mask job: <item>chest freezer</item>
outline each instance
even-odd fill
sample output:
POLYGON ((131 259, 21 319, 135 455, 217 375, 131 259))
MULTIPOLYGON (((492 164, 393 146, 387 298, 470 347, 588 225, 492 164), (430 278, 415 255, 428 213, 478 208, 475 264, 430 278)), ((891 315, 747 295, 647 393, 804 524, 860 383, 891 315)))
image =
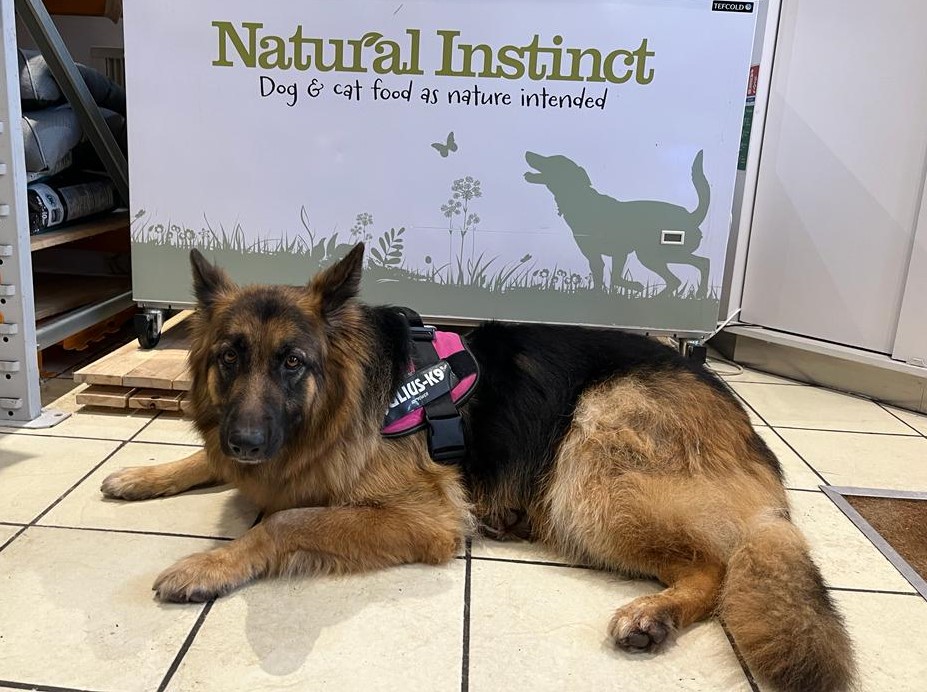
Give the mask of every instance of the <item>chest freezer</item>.
POLYGON ((490 319, 605 326, 703 336, 716 326, 758 7, 754 4, 700 0, 491 0, 309 0, 298 2, 235 0, 128 0, 124 5, 130 160, 134 300, 145 307, 192 306, 188 251, 196 246, 240 282, 301 284, 362 240, 367 246, 362 297, 371 302, 409 305, 429 319, 466 322, 490 319))

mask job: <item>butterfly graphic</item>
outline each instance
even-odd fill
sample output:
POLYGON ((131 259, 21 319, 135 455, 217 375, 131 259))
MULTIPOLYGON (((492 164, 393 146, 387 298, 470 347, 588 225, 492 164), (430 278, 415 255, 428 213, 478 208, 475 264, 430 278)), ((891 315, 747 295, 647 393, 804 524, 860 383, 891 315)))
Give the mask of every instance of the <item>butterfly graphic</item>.
POLYGON ((430 145, 439 152, 442 158, 446 158, 450 152, 456 152, 458 148, 457 144, 456 144, 453 131, 448 134, 446 144, 438 142, 430 145))

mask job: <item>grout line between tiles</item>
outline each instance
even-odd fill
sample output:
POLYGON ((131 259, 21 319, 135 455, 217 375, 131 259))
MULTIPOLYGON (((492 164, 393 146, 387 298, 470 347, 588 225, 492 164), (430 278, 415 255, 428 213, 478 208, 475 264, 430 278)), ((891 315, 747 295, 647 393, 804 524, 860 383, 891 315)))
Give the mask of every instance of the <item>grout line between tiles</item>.
POLYGON ((775 427, 771 427, 771 429, 776 436, 805 464, 824 485, 828 485, 829 483, 819 471, 801 454, 798 451, 792 444, 787 441, 783 435, 779 433, 775 427))
POLYGON ((25 525, 20 527, 20 529, 4 542, 0 546, 0 552, 1 552, 21 535, 29 526, 25 525))
POLYGON ((183 659, 190 648, 194 640, 215 602, 215 598, 206 603, 179 650, 158 687, 156 692, 162 692, 165 690, 181 664, 183 659))
POLYGON ((780 425, 772 425, 773 429, 808 431, 846 434, 867 435, 904 438, 921 437, 920 433, 912 428, 912 433, 901 433, 836 429, 807 427, 780 425))
POLYGON ((114 450, 108 454, 54 501, 14 535, 0 546, 0 553, 20 536, 29 527, 37 525, 37 523, 91 475, 129 443, 133 438, 139 434, 153 422, 158 416, 160 412, 153 416, 133 435, 128 439, 120 442, 114 450))
MULTIPOLYGON (((136 444, 150 444, 167 446, 188 447, 204 447, 202 443, 158 441, 158 442, 139 440, 138 437, 144 430, 163 414, 168 412, 158 410, 142 427, 127 440, 119 440, 111 438, 107 438, 75 435, 55 435, 38 432, 29 432, 29 437, 36 437, 54 439, 69 439, 93 441, 114 442, 120 441, 129 442, 136 444)), ((10 432, 0 432, 0 435, 7 434, 16 434, 17 430, 10 432)))
MULTIPOLYGON (((39 523, 43 517, 56 507, 82 483, 95 473, 102 466, 139 435, 161 415, 162 411, 157 411, 147 422, 126 440, 101 440, 105 442, 119 442, 115 449, 106 456, 65 491, 52 503, 26 524, 12 524, 23 527, 5 541, 0 547, 0 552, 4 551, 11 543, 21 536, 26 529, 32 526, 44 526, 39 523)), ((72 529, 78 530, 86 527, 72 526, 49 526, 43 528, 72 529)), ((124 530, 111 530, 115 533, 145 533, 140 532, 124 530)), ((61 440, 64 436, 56 435, 45 435, 43 436, 61 440)), ((111 529, 95 529, 91 528, 87 531, 99 531, 111 529)), ((219 538, 214 536, 209 536, 205 538, 219 538)), ((72 439, 89 439, 87 438, 68 438, 72 439)), ((218 540, 230 540, 225 537, 218 540)), ((179 534, 164 534, 176 536, 179 534)), ((153 531, 152 535, 159 535, 153 531)), ((201 536, 192 536, 197 539, 201 536)))
POLYGON ((835 587, 829 586, 825 588, 829 591, 878 594, 908 596, 912 596, 921 598, 921 595, 915 591, 879 590, 881 589, 867 589, 848 587, 835 587))
POLYGON ((471 554, 472 542, 469 536, 466 540, 465 558, 465 572, 462 637, 461 685, 461 692, 468 692, 469 688, 469 659, 470 637, 470 611, 472 567, 472 556, 471 554))
POLYGON ((204 444, 200 443, 180 442, 158 442, 147 440, 142 440, 134 439, 130 441, 134 444, 140 444, 162 446, 189 447, 195 447, 200 449, 204 448, 204 444))
POLYGON ((786 486, 785 489, 789 491, 801 492, 812 493, 821 493, 822 491, 814 489, 801 488, 797 488, 791 487, 786 486))
POLYGON ((738 375, 726 375, 721 376, 726 382, 730 382, 736 384, 751 384, 777 386, 804 387, 821 388, 820 386, 802 382, 777 382, 737 379, 738 375))
MULTIPOLYGON (((58 440, 67 439, 91 441, 112 442, 124 442, 129 440, 122 440, 111 438, 92 437, 88 436, 66 435, 54 435, 29 431, 27 436, 31 438, 41 438, 58 440)), ((15 435, 22 431, 16 430, 7 432, 0 432, 0 435, 15 435)), ((161 444, 179 444, 177 443, 158 443, 161 444)))
POLYGON ((125 529, 120 529, 96 527, 73 526, 50 524, 35 524, 34 528, 44 528, 64 530, 89 531, 95 532, 140 535, 180 538, 188 538, 223 541, 231 541, 235 539, 231 537, 180 533, 125 529))
MULTIPOLYGON (((24 532, 28 528, 38 525, 39 521, 104 464, 139 435, 162 414, 159 410, 142 427, 126 440, 120 441, 116 448, 95 465, 74 484, 26 525, 9 524, 15 526, 21 526, 20 530, 0 546, 0 552, 4 549, 24 532)), ((162 692, 169 683, 190 647, 215 601, 209 601, 202 610, 158 687, 158 691, 162 692)), ((43 528, 74 530, 85 530, 112 533, 151 535, 198 538, 217 540, 233 540, 227 537, 203 536, 188 534, 174 534, 158 532, 61 526, 57 525, 39 525, 43 528)), ((90 692, 81 689, 0 680, 0 684, 14 689, 35 690, 42 692, 90 692)), ((61 436, 42 436, 60 439, 61 436)), ((260 513, 254 523, 261 519, 260 513)))
POLYGON ((16 681, 0 680, 0 686, 16 689, 29 690, 34 690, 38 692, 92 692, 84 688, 77 688, 53 686, 34 683, 25 683, 16 681))
POLYGON ((769 423, 747 400, 732 388, 729 384, 725 383, 729 391, 747 410, 751 412, 761 421, 762 425, 769 427, 772 427, 769 423))
POLYGON ((36 524, 53 509, 81 484, 94 473, 104 464, 128 444, 128 440, 120 442, 116 448, 93 467, 59 497, 29 522, 30 527, 36 524))
POLYGON ((912 430, 913 432, 922 437, 927 437, 926 435, 909 423, 895 413, 884 405, 878 402, 876 402, 878 406, 902 423, 912 430))
POLYGON ((719 622, 725 635, 727 638, 732 649, 751 688, 752 692, 761 692, 757 684, 751 670, 742 655, 738 647, 725 622, 719 618, 719 622))
MULTIPOLYGON (((795 430, 810 430, 822 432, 830 432, 877 435, 903 437, 909 437, 914 436, 927 437, 915 428, 886 408, 879 402, 869 398, 829 389, 815 385, 807 385, 817 389, 834 392, 852 398, 872 403, 901 422, 913 432, 909 433, 899 433, 849 430, 777 425, 771 423, 751 404, 726 381, 725 385, 732 394, 761 420, 763 425, 776 429, 795 430)), ((794 386, 781 383, 752 383, 773 386, 794 386)))
MULTIPOLYGON (((36 526, 39 521, 89 477, 140 434, 160 416, 162 412, 157 411, 142 427, 126 440, 122 441, 115 449, 96 465, 60 496, 49 506, 0 547, 0 552, 4 549, 28 528, 32 526, 36 526)), ((157 692, 161 692, 166 688, 193 642, 206 617, 214 604, 214 600, 208 602, 204 607, 161 682, 157 692)), ((183 538, 183 534, 163 534, 155 532, 103 529, 87 529, 83 527, 49 526, 42 526, 42 528, 85 530, 118 533, 134 533, 148 535, 163 535, 183 538)), ((43 686, 15 684, 10 686, 22 689, 35 689, 50 692, 84 692, 67 688, 62 688, 43 686)), ((222 540, 232 540, 225 537, 189 536, 196 538, 206 538, 222 540)))
POLYGON ((565 563, 540 561, 538 560, 525 560, 509 558, 503 558, 483 556, 473 556, 469 559, 481 561, 510 563, 531 565, 538 566, 553 567, 588 570, 596 570, 596 568, 588 566, 565 563))

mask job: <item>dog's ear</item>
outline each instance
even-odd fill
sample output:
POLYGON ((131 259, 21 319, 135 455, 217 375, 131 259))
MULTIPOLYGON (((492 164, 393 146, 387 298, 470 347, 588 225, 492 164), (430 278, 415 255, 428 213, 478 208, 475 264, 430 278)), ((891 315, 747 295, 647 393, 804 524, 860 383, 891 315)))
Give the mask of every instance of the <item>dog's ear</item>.
POLYGON ((363 242, 359 242, 350 250, 346 256, 335 264, 318 273, 310 282, 309 287, 312 292, 318 296, 321 311, 323 316, 329 316, 336 312, 349 300, 359 294, 363 265, 365 246, 363 242))
POLYGON ((194 248, 190 252, 190 261, 192 270, 194 294, 200 308, 210 308, 219 294, 224 291, 231 289, 234 285, 225 272, 208 261, 198 249, 194 248))

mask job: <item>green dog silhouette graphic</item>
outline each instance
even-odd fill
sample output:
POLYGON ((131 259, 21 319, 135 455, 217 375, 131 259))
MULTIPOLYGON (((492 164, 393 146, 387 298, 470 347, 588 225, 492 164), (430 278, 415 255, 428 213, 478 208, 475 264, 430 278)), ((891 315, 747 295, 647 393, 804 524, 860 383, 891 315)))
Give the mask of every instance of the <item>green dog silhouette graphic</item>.
POLYGON ((698 196, 698 206, 692 211, 671 203, 645 200, 622 201, 594 190, 590 177, 580 165, 562 155, 543 156, 528 150, 525 155, 527 164, 535 170, 524 174, 526 182, 545 185, 551 193, 580 250, 589 262, 595 288, 604 288, 604 255, 612 259, 611 285, 639 291, 644 287, 639 282, 622 279, 624 267, 631 252, 635 252, 640 263, 661 277, 666 285, 657 295, 674 295, 681 285, 680 279, 668 269, 668 264, 686 264, 697 268, 700 274, 697 297, 706 297, 708 288, 710 259, 692 254, 699 246, 703 236, 699 226, 707 215, 710 199, 710 187, 703 171, 703 151, 698 152, 692 165, 692 180, 698 196))

